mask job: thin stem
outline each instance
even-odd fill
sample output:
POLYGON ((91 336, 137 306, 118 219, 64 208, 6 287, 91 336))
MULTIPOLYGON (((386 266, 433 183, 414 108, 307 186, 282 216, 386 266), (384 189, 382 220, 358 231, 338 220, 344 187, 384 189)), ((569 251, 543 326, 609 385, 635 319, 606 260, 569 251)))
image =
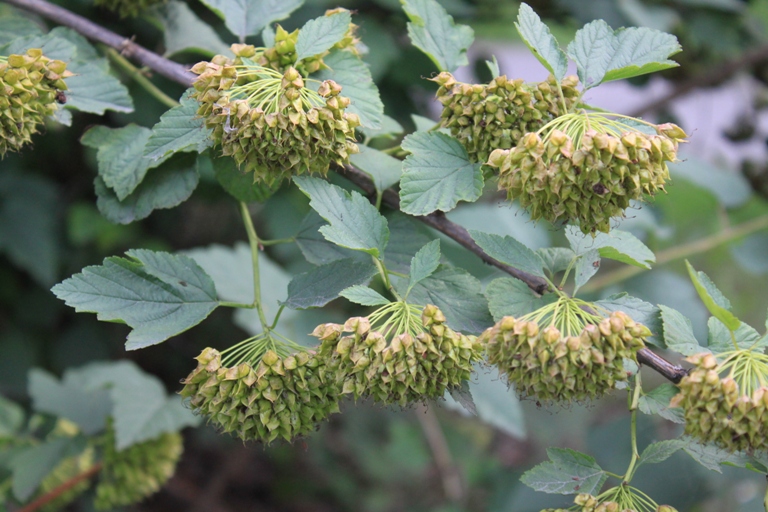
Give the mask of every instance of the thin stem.
MULTIPOLYGON (((764 215, 695 241, 658 252, 656 256, 656 267, 671 262, 709 251, 719 246, 768 228, 768 215, 764 215)), ((622 282, 644 271, 638 267, 626 266, 611 272, 607 273, 592 280, 581 288, 583 293, 588 293, 622 282)))
POLYGON ((225 301, 219 301, 219 305, 223 307, 228 307, 244 309, 252 309, 256 306, 254 304, 240 303, 225 301))
POLYGON ((441 479, 444 492, 447 499, 454 503, 462 503, 466 496, 465 487, 463 483, 459 469, 454 462, 446 439, 437 416, 431 407, 420 404, 415 411, 425 437, 431 449, 435 464, 441 479))
POLYGON ((142 71, 135 66, 128 60, 115 50, 110 47, 105 50, 108 57, 121 68, 138 84, 157 100, 170 108, 176 107, 180 104, 175 100, 167 95, 147 78, 142 71))
POLYGON ((269 246, 281 244, 292 243, 296 241, 296 237, 290 237, 288 238, 268 240, 259 239, 259 244, 262 246, 269 246))
POLYGON ((630 396, 629 410, 631 411, 631 439, 632 457, 628 468, 623 479, 624 483, 629 484, 633 476, 636 468, 636 464, 640 457, 637 446, 637 411, 642 388, 640 372, 635 375, 634 383, 634 387, 630 396))
POLYGON ((240 202, 241 215, 247 232, 251 251, 253 275, 254 299, 254 305, 258 313, 262 328, 265 332, 269 332, 269 325, 267 321, 262 307, 260 283, 259 260, 259 240, 257 235, 249 212, 247 206, 244 202, 240 202))
POLYGON ((73 477, 41 496, 18 511, 19 512, 35 512, 50 502, 56 499, 69 490, 81 482, 89 479, 96 475, 102 468, 102 463, 98 462, 85 471, 73 477))

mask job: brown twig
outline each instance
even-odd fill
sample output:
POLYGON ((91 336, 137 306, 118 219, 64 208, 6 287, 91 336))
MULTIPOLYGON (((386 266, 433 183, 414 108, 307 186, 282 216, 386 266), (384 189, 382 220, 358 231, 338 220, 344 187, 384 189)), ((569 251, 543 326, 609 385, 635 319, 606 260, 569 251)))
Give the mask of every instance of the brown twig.
MULTIPOLYGON (((184 67, 144 48, 127 39, 67 10, 42 0, 0 0, 6 3, 28 10, 73 29, 89 38, 103 43, 123 52, 125 56, 136 60, 147 67, 168 78, 189 87, 196 77, 184 67)), ((486 262, 523 281, 535 292, 542 293, 546 291, 547 285, 542 279, 505 264, 499 262, 487 255, 472 239, 465 228, 447 219, 441 211, 425 216, 414 217, 453 239, 486 262)), ((638 361, 652 368, 673 382, 678 382, 686 372, 683 368, 673 365, 647 349, 642 349, 638 354, 638 361)), ((371 195, 375 192, 374 184, 365 173, 351 166, 345 166, 341 172, 355 184, 371 195)), ((382 194, 384 203, 395 209, 399 209, 399 195, 390 188, 382 194)), ((768 53, 768 48, 762 52, 768 53)))
POLYGON ((453 503, 461 504, 465 501, 466 495, 465 487, 459 469, 454 463, 445 437, 434 409, 421 403, 415 411, 423 432, 431 450, 437 471, 441 479, 444 492, 447 499, 453 503))
POLYGON ((54 500, 81 482, 89 479, 98 473, 102 467, 102 463, 98 462, 87 470, 66 481, 38 498, 21 509, 17 512, 35 512, 50 502, 54 500))

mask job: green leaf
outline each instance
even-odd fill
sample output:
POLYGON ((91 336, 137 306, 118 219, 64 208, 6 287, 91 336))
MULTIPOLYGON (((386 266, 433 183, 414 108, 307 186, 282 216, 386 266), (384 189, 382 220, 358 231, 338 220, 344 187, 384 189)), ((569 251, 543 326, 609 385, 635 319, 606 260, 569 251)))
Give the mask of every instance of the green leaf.
POLYGON ((98 61, 82 62, 77 61, 69 64, 67 69, 77 74, 65 79, 68 89, 66 93, 67 99, 67 107, 86 112, 102 115, 108 110, 128 113, 133 112, 134 108, 132 99, 126 87, 116 78, 107 71, 108 65, 106 60, 100 59, 98 61))
POLYGON ((348 258, 357 259, 361 261, 369 261, 369 257, 363 253, 344 248, 330 242, 323 237, 319 230, 328 223, 314 210, 310 210, 302 220, 295 238, 298 246, 307 261, 315 265, 322 265, 336 260, 348 258))
POLYGON ((410 21, 407 27, 412 44, 425 53, 436 65, 440 71, 454 72, 457 68, 469 64, 466 53, 474 38, 474 33, 471 28, 460 24, 456 25, 453 19, 436 0, 400 0, 404 10, 410 21))
POLYGON ((751 199, 754 193, 752 187, 746 177, 740 173, 733 172, 726 167, 717 165, 701 158, 697 158, 688 154, 686 159, 675 162, 670 162, 669 170, 674 180, 681 179, 691 183, 709 192, 716 197, 719 202, 727 208, 737 208, 751 199))
MULTIPOLYGON (((422 116, 415 114, 411 114, 411 118, 415 126, 415 132, 428 132, 436 130, 438 131, 445 130, 444 128, 437 129, 439 123, 427 117, 422 116)), ((448 130, 442 133, 449 134, 448 130)))
POLYGON ((617 41, 612 28, 604 20, 595 20, 583 26, 576 33, 574 39, 567 47, 568 56, 576 62, 578 77, 586 90, 601 83, 610 64, 612 55, 614 54, 617 41))
POLYGON ((200 418, 183 405, 181 398, 175 394, 168 396, 162 383, 158 378, 144 372, 133 362, 125 361, 91 364, 83 373, 92 388, 108 388, 113 405, 116 450, 122 450, 135 444, 155 438, 166 432, 175 432, 186 426, 194 426, 200 423, 200 418))
POLYGON ((247 36, 256 35, 264 28, 273 22, 285 19, 295 10, 303 4, 303 0, 202 0, 202 3, 224 20, 226 27, 243 42, 247 36))
POLYGON ((309 21, 301 27, 296 44, 296 59, 297 63, 308 57, 314 56, 325 52, 330 49, 344 37, 350 26, 351 20, 351 15, 349 11, 341 11, 328 16, 322 16, 309 21))
POLYGON ((497 59, 494 54, 491 61, 487 60, 485 62, 493 78, 498 78, 501 74, 499 66, 497 59))
POLYGON ((257 202, 264 202, 270 197, 279 189, 280 185, 276 184, 271 187, 261 182, 254 182, 253 175, 239 170, 233 158, 221 156, 212 159, 212 164, 216 178, 225 191, 240 201, 248 203, 257 202))
POLYGON ((435 272, 440 263, 441 254, 440 247, 440 241, 437 239, 430 242, 424 246, 417 252, 413 258, 410 267, 408 292, 418 283, 427 278, 435 272))
POLYGON ((530 6, 525 3, 521 3, 515 25, 522 39, 535 56, 554 76, 558 82, 562 81, 567 71, 567 57, 548 28, 530 6))
POLYGON ((700 271, 701 272, 696 273, 700 283, 705 289, 714 302, 719 306, 731 312, 731 305, 730 301, 717 287, 705 273, 700 271))
POLYGON ((79 273, 53 287, 53 293, 76 311, 96 313, 99 320, 123 322, 133 328, 127 339, 126 349, 132 350, 159 343, 196 325, 206 318, 218 305, 214 282, 193 260, 186 256, 138 249, 125 253, 130 258, 110 257, 105 259, 103 265, 86 267, 79 273))
POLYGON ((643 464, 653 464, 663 462, 675 453, 689 444, 687 442, 679 439, 673 439, 653 443, 647 446, 640 455, 640 457, 637 463, 637 468, 643 464))
MULTIPOLYGON (((14 437, 24 424, 25 414, 23 408, 14 402, 0 395, 0 439, 14 437)), ((0 28, 3 26, 0 22, 0 28)))
POLYGON ((539 464, 522 475, 521 482, 537 491, 549 493, 564 494, 573 494, 584 493, 596 495, 608 477, 596 462, 593 457, 570 449, 550 448, 547 451, 550 461, 539 464))
POLYGON ((360 152, 350 156, 350 163, 367 174, 371 177, 378 192, 382 192, 400 181, 403 162, 381 151, 363 145, 359 145, 360 152))
POLYGON ((483 250, 487 255, 501 262, 533 275, 541 277, 545 277, 543 269, 544 263, 538 254, 523 244, 519 242, 510 236, 502 236, 494 234, 485 233, 480 231, 470 230, 469 232, 473 239, 483 250))
POLYGON ((388 304, 390 301, 386 298, 374 290, 366 286, 356 285, 345 289, 340 292, 339 295, 354 303, 365 306, 378 306, 388 304))
POLYGON ((537 296, 524 282, 512 277, 502 277, 494 280, 486 287, 485 295, 488 300, 489 308, 495 321, 499 321, 505 316, 519 317, 532 312, 547 304, 551 303, 555 298, 554 294, 547 294, 543 296, 537 296))
POLYGON ((28 271, 37 283, 47 288, 57 281, 61 249, 58 216, 59 201, 58 191, 54 182, 37 174, 23 174, 11 173, 9 168, 0 173, 0 252, 4 253, 13 264, 28 271))
POLYGON ((30 19, 22 16, 4 16, 0 18, 0 45, 4 45, 18 38, 31 35, 37 36, 42 35, 41 27, 30 19))
POLYGON ((143 156, 153 161, 179 151, 201 152, 212 145, 212 141, 210 137, 210 130, 204 127, 202 119, 197 116, 198 101, 189 97, 190 89, 188 89, 180 99, 180 105, 169 110, 162 115, 158 123, 154 125, 144 148, 143 156))
POLYGON ((637 405, 642 413, 649 415, 656 414, 663 418, 676 423, 682 424, 685 422, 683 412, 681 408, 670 408, 670 400, 680 391, 677 387, 669 383, 663 383, 647 393, 642 394, 637 405))
POLYGON ((409 302, 423 306, 430 304, 437 306, 446 316, 448 326, 455 330, 471 333, 480 333, 493 323, 488 310, 488 305, 481 291, 481 285, 479 281, 463 269, 452 267, 438 269, 434 274, 414 286, 409 295, 409 302))
POLYGON ((577 255, 574 251, 568 248, 556 247, 554 248, 543 248, 535 251, 540 257, 544 263, 544 267, 552 276, 567 269, 573 258, 577 255))
POLYGON ((11 40, 9 43, 0 48, 0 55, 21 54, 25 53, 29 48, 40 48, 45 56, 52 59, 62 60, 68 63, 77 57, 77 45, 73 42, 65 38, 56 36, 55 34, 50 33, 46 34, 33 34, 11 40))
POLYGON ((342 259, 315 268, 307 272, 296 275, 288 285, 288 298, 283 304, 292 309, 304 309, 312 307, 320 307, 337 298, 341 291, 355 285, 361 285, 367 283, 373 275, 377 274, 377 267, 371 262, 361 262, 348 259, 342 259))
POLYGON ((123 201, 119 200, 115 193, 105 185, 101 177, 97 177, 94 182, 98 208, 102 215, 111 222, 119 224, 127 224, 148 217, 154 210, 172 208, 187 200, 198 185, 199 177, 195 167, 194 157, 190 155, 181 155, 155 169, 151 169, 140 184, 123 201))
POLYGON ((575 275, 575 285, 577 289, 585 284, 596 274, 600 267, 601 260, 599 250, 595 249, 592 249, 580 255, 574 267, 575 275))
MULTIPOLYGON (((690 263, 686 259, 686 266, 691 280, 699 296, 709 312, 724 324, 730 331, 736 331, 742 322, 723 306, 719 305, 710 293, 710 289, 715 285, 708 287, 703 283, 705 278, 711 284, 709 278, 702 272, 697 273, 690 263)), ((721 293, 718 297, 722 297, 721 293)), ((716 292, 715 296, 718 296, 716 292)))
POLYGON ((680 52, 681 48, 675 36, 649 28, 630 27, 632 28, 621 28, 615 32, 616 41, 612 55, 602 82, 624 79, 679 66, 676 62, 667 59, 671 56, 680 52))
POLYGON ((589 235, 585 235, 577 228, 573 226, 567 226, 565 233, 571 247, 576 254, 581 255, 593 250, 598 250, 601 257, 611 259, 642 268, 651 269, 650 263, 655 262, 655 256, 653 252, 631 233, 615 229, 608 233, 599 233, 593 237, 589 235))
POLYGON ((714 317, 710 317, 708 321, 708 347, 713 353, 717 354, 723 352, 734 350, 732 335, 737 345, 743 349, 760 349, 768 346, 768 336, 763 337, 753 328, 747 324, 742 322, 736 331, 731 332, 721 321, 714 317))
POLYGON ((721 465, 739 465, 748 460, 748 456, 741 452, 730 452, 717 447, 711 444, 702 444, 688 437, 681 438, 687 442, 687 446, 682 449, 697 462, 706 468, 710 470, 722 473, 721 465))
POLYGON ((407 136, 400 146, 411 153, 404 161, 400 187, 401 211, 414 215, 426 215, 437 210, 445 212, 454 209, 460 200, 474 202, 481 196, 484 183, 480 164, 471 162, 465 149, 458 140, 439 132, 417 132, 407 136))
POLYGON ((31 369, 29 373, 29 393, 32 399, 33 407, 36 411, 51 414, 65 418, 75 423, 85 435, 94 435, 105 429, 107 417, 112 413, 112 403, 107 390, 94 388, 88 385, 87 374, 89 366, 66 370, 60 381, 48 373, 40 369, 31 369))
POLYGON ((183 51, 195 51, 206 55, 225 54, 229 51, 229 46, 223 42, 212 27, 200 19, 189 7, 185 2, 172 0, 159 7, 159 19, 163 26, 163 33, 165 50, 164 55, 167 57, 183 51))
POLYGON ((384 261, 388 270, 405 274, 409 273, 413 258, 420 249, 434 238, 433 234, 421 223, 409 216, 398 211, 392 210, 386 216, 390 232, 390 239, 397 240, 397 244, 389 244, 385 250, 384 261))
POLYGON ((81 144, 97 149, 98 172, 104 183, 116 193, 117 198, 121 201, 131 194, 141 182, 149 169, 159 166, 167 158, 161 157, 155 161, 143 155, 148 140, 152 132, 147 128, 131 124, 124 127, 114 129, 103 126, 96 126, 88 130, 81 138, 81 144))
POLYGON ((384 112, 384 106, 381 100, 378 89, 372 78, 368 65, 350 51, 334 50, 323 59, 329 69, 323 69, 312 75, 311 78, 321 81, 330 79, 342 86, 341 95, 352 100, 345 111, 359 116, 361 127, 369 129, 380 129, 384 112))
POLYGON ((356 192, 349 192, 339 187, 317 178, 305 177, 294 177, 294 181, 302 192, 310 198, 310 206, 324 218, 330 224, 319 229, 326 239, 340 246, 365 252, 377 258, 381 256, 388 242, 389 232, 386 220, 365 197, 356 192))
MULTIPOLYGON (((374 139, 379 137, 383 137, 392 140, 398 135, 404 133, 404 128, 393 118, 385 114, 381 117, 381 127, 376 129, 368 128, 362 126, 358 128, 366 139, 374 139)), ((352 155, 353 158, 356 155, 352 155)))
POLYGON ((262 30, 261 35, 262 41, 265 48, 273 47, 275 44, 276 31, 272 27, 268 25, 262 30))
POLYGON ((60 437, 23 450, 16 454, 10 462, 13 473, 13 479, 12 488, 14 496, 21 502, 25 502, 31 497, 42 481, 61 461, 69 455, 76 442, 75 438, 65 437, 60 437))
POLYGON ((667 348, 674 351, 687 356, 710 351, 706 348, 701 346, 695 338, 690 320, 677 311, 664 305, 659 305, 663 325, 664 339, 667 348))
POLYGON ((645 339, 646 343, 665 348, 665 346, 661 338, 662 330, 662 324, 660 316, 660 310, 657 306, 622 292, 594 302, 596 305, 610 312, 622 311, 629 315, 634 321, 642 324, 649 328, 654 335, 645 339))

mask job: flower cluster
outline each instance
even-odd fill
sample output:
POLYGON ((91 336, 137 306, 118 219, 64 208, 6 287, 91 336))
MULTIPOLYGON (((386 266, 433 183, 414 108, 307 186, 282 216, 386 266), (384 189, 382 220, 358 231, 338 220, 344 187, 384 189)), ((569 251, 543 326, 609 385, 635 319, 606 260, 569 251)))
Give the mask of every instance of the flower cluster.
POLYGON ((25 144, 31 141, 31 136, 36 133, 40 124, 58 108, 57 99, 61 100, 63 90, 68 89, 63 79, 73 75, 66 70, 66 64, 62 61, 49 59, 43 55, 41 49, 28 49, 24 55, 15 54, 5 57, 0 56, 0 158, 8 151, 17 151, 25 144))
POLYGON ((615 387, 617 382, 627 381, 628 375, 623 364, 623 358, 635 359, 637 351, 644 346, 643 338, 652 335, 648 328, 635 322, 623 312, 615 312, 597 324, 587 323, 577 335, 565 336, 554 324, 542 328, 538 322, 506 316, 479 337, 486 345, 488 361, 497 367, 521 396, 549 402, 592 399, 601 396, 615 387))
POLYGON ((368 317, 350 318, 344 325, 334 324, 322 324, 311 333, 322 341, 318 354, 326 360, 329 371, 333 372, 342 387, 342 392, 352 394, 355 398, 370 397, 379 403, 405 405, 430 399, 440 399, 448 389, 458 387, 469 378, 472 371, 472 363, 480 359, 480 350, 475 337, 462 335, 447 327, 445 316, 437 307, 428 304, 421 312, 422 332, 404 332, 391 335, 388 328, 374 330, 368 317))
POLYGON ((191 408, 206 416, 225 432, 234 432, 243 440, 258 440, 268 444, 279 437, 291 442, 296 437, 308 434, 315 430, 318 424, 334 412, 338 412, 339 391, 322 360, 309 352, 301 351, 289 356, 282 357, 272 350, 265 352, 255 367, 246 362, 230 367, 222 365, 221 354, 213 348, 206 348, 197 358, 199 364, 183 382, 182 396, 188 397, 191 408))
MULTIPOLYGON (((569 509, 545 509, 540 512, 572 512, 576 511, 581 512, 637 512, 637 510, 625 508, 615 501, 606 501, 600 502, 595 496, 583 493, 576 496, 574 500, 576 507, 569 509)), ((668 505, 659 505, 654 509, 658 512, 677 512, 676 509, 668 505)))
POLYGON ((579 97, 577 76, 566 77, 560 85, 562 92, 561 96, 555 79, 552 75, 544 82, 528 84, 521 79, 511 80, 502 75, 493 79, 487 84, 467 84, 459 82, 448 72, 442 72, 432 80, 439 84, 437 98, 443 106, 440 125, 450 129, 452 135, 462 142, 473 162, 485 163, 494 149, 506 149, 514 147, 525 133, 537 131, 554 118, 564 114, 570 109, 579 97))
POLYGON ((199 62, 191 70, 199 76, 194 84, 195 92, 191 95, 200 102, 198 113, 212 131, 213 142, 222 148, 223 154, 234 158, 241 170, 253 174, 255 182, 262 182, 271 186, 293 175, 308 173, 326 174, 332 161, 341 165, 348 162, 349 155, 358 152, 353 130, 361 124, 357 115, 345 112, 350 100, 340 95, 341 86, 332 81, 322 82, 316 91, 305 86, 305 80, 295 68, 290 67, 283 73, 254 64, 250 58, 255 56, 255 48, 249 45, 232 45, 237 57, 234 61, 222 55, 215 56, 210 62, 199 62))

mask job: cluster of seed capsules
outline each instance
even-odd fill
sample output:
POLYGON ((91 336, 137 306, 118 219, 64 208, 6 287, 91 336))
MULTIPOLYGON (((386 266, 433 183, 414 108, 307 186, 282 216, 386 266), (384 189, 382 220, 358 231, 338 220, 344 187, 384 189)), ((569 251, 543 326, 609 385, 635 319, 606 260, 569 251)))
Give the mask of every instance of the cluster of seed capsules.
POLYGON ((431 80, 440 84, 436 95, 443 108, 441 115, 441 126, 450 129, 452 135, 461 141, 472 161, 485 163, 493 150, 500 148, 504 149, 513 148, 525 133, 537 131, 553 119, 565 113, 573 106, 579 95, 577 88, 578 79, 574 76, 566 77, 561 83, 563 95, 559 92, 555 78, 551 76, 544 82, 529 84, 520 79, 512 80, 503 75, 495 78, 487 84, 468 84, 459 82, 449 72, 443 72, 431 80))
POLYGON ((653 195, 663 188, 669 177, 667 162, 676 161, 678 145, 686 136, 683 130, 673 123, 658 125, 656 134, 633 131, 617 133, 588 130, 576 141, 562 131, 554 129, 543 137, 536 133, 526 133, 514 148, 493 150, 486 164, 498 170, 499 188, 505 190, 510 200, 519 199, 521 205, 530 211, 532 220, 542 218, 554 224, 568 221, 577 222, 583 233, 609 232, 611 218, 622 216, 633 200, 642 200, 645 195, 653 195))
POLYGON ((44 56, 41 49, 28 49, 24 55, 15 54, 0 58, 0 158, 8 151, 17 151, 25 144, 31 141, 31 136, 36 133, 45 119, 56 111, 59 102, 65 101, 62 91, 67 89, 64 79, 72 75, 66 68, 64 61, 50 59, 44 56))
POLYGON ((731 377, 721 378, 718 372, 718 362, 714 355, 706 353, 692 356, 686 359, 695 366, 678 384, 680 391, 671 401, 670 407, 681 407, 684 412, 686 424, 685 433, 705 442, 712 443, 728 451, 768 451, 768 443, 766 439, 765 425, 768 418, 768 387, 757 387, 750 396, 741 392, 738 383, 731 377))
POLYGON ((233 432, 243 440, 259 440, 268 444, 278 438, 288 440, 311 433, 319 423, 333 413, 338 412, 339 390, 333 377, 329 375, 323 360, 308 352, 300 352, 283 358, 271 350, 265 353, 255 368, 246 362, 232 367, 222 366, 220 352, 207 347, 197 358, 199 364, 185 380, 181 395, 188 398, 192 409, 208 417, 210 421, 226 432, 233 432))
MULTIPOLYGON (((623 508, 617 503, 612 501, 599 502, 597 498, 588 494, 583 493, 576 496, 574 500, 575 507, 568 509, 545 509, 540 512, 636 512, 635 510, 623 508)), ((658 505, 655 512, 676 512, 678 510, 668 505, 658 505)))
POLYGON ((143 11, 155 6, 161 5, 167 2, 169 0, 95 0, 94 4, 108 9, 119 14, 121 18, 138 16, 143 11))
POLYGON ((95 507, 100 510, 109 510, 137 502, 159 490, 174 473, 183 449, 182 436, 177 432, 167 432, 154 439, 133 445, 119 452, 115 446, 115 432, 110 422, 101 444, 103 448, 102 466, 94 500, 95 507))
POLYGON ((458 387, 471 376, 472 363, 481 359, 481 347, 474 336, 468 336, 455 332, 447 326, 445 316, 435 305, 428 305, 423 309, 421 317, 424 331, 414 336, 408 333, 398 334, 389 339, 386 332, 372 331, 367 317, 350 318, 345 324, 324 324, 317 327, 312 334, 321 340, 319 354, 326 359, 329 370, 333 372, 342 388, 342 392, 352 394, 354 398, 371 397, 375 402, 404 406, 425 400, 442 398, 446 390, 458 387))
POLYGON ((508 316, 503 318, 494 326, 488 329, 479 338, 485 343, 488 361, 497 367, 521 397, 531 397, 543 402, 580 401, 599 397, 614 388, 617 382, 628 380, 628 372, 624 369, 623 358, 635 360, 637 351, 644 346, 643 338, 652 335, 648 328, 634 321, 623 312, 615 312, 597 324, 586 324, 578 336, 564 336, 556 327, 550 326, 542 328, 534 321, 528 321, 508 316))
POLYGON ((199 75, 195 82, 192 96, 199 101, 198 114, 212 131, 211 137, 216 145, 221 147, 223 155, 233 157, 242 171, 253 174, 255 182, 261 182, 270 186, 292 176, 307 173, 326 174, 332 161, 341 164, 347 163, 350 155, 358 152, 354 131, 360 124, 358 116, 345 111, 351 100, 340 95, 341 86, 329 80, 322 83, 316 93, 305 90, 305 80, 295 68, 289 67, 284 73, 274 97, 266 106, 252 105, 249 98, 232 97, 232 89, 264 78, 257 70, 243 64, 243 59, 255 56, 255 47, 248 45, 232 45, 237 58, 233 60, 221 55, 216 56, 209 62, 199 62, 191 70, 199 75), (324 104, 308 106, 306 98, 313 95, 319 97, 324 104))

